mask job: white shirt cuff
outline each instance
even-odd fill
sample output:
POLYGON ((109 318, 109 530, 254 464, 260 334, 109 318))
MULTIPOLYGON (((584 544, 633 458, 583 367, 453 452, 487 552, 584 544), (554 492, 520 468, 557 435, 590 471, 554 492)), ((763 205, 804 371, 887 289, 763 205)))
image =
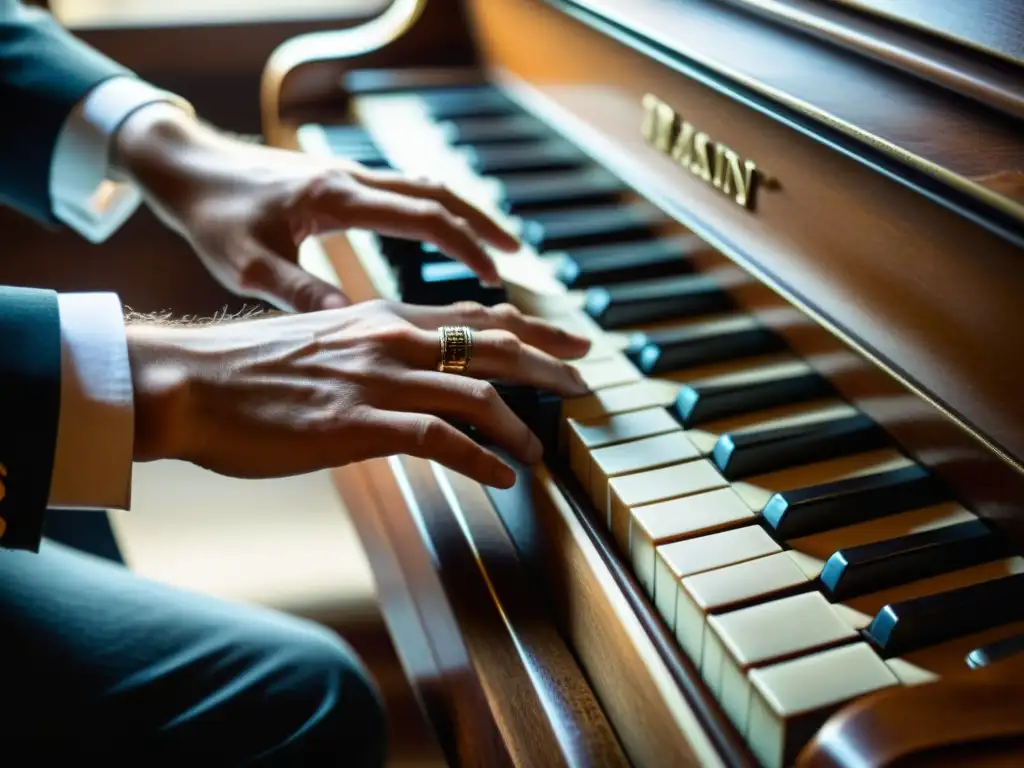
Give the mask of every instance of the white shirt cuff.
POLYGON ((192 107, 179 97, 130 76, 117 76, 98 85, 75 107, 65 122, 56 142, 50 173, 50 190, 54 216, 92 243, 102 242, 118 229, 139 206, 142 199, 140 191, 130 182, 112 180, 110 169, 110 150, 113 136, 124 121, 138 109, 154 103, 174 103, 192 114, 192 107))
POLYGON ((61 393, 57 440, 48 506, 56 508, 127 509, 130 503, 134 434, 133 393, 122 307, 118 297, 111 293, 58 294, 61 340, 61 393))

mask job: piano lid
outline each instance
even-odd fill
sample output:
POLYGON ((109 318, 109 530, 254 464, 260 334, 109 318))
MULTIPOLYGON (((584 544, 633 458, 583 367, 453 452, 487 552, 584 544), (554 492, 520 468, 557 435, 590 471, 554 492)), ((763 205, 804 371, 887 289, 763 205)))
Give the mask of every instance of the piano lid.
MULTIPOLYGON (((1021 246, 1024 240, 1024 68, 906 29, 828 0, 546 0, 596 29, 692 78, 781 121, 907 185, 1021 246)), ((685 117, 685 105, 673 105, 685 117)), ((1024 39, 1024 26, 1014 27, 1024 39)), ((871 0, 881 7, 893 4, 871 0)))
POLYGON ((947 39, 955 44, 975 49, 1017 64, 1024 64, 1024 5, 1016 0, 905 0, 824 0, 823 4, 837 4, 860 10, 872 15, 887 19, 899 25, 917 29, 928 34, 947 39))

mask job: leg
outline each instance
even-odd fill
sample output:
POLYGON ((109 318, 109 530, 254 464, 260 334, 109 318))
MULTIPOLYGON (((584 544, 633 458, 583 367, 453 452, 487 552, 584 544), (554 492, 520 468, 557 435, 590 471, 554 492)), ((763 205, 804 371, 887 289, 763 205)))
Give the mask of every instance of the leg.
POLYGON ((70 764, 83 756, 96 757, 111 765, 228 765, 382 766, 385 748, 383 711, 373 684, 346 646, 327 629, 263 609, 227 603, 143 580, 105 561, 47 542, 39 555, 0 550, 0 698, 5 702, 0 720, 0 762, 10 765, 70 764))

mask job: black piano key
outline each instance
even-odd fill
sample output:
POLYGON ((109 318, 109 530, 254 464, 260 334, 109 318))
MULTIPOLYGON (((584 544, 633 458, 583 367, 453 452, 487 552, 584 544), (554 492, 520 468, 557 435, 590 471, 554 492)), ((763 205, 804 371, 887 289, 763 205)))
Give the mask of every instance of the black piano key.
POLYGON ((875 616, 865 634, 887 659, 953 639, 1024 619, 1024 573, 1009 576, 933 595, 925 596, 887 605, 875 616))
POLYGON ((627 205, 598 205, 532 214, 523 221, 520 238, 540 252, 561 251, 580 246, 601 243, 618 242, 654 237, 654 228, 666 221, 664 214, 653 206, 645 203, 635 203, 627 205))
POLYGON ((437 306, 463 301, 475 301, 488 307, 508 301, 505 286, 483 286, 473 271, 463 263, 449 259, 441 261, 412 262, 399 266, 397 270, 398 284, 402 300, 407 303, 437 306))
POLYGON ((981 520, 974 520, 887 540, 840 550, 833 554, 826 563, 819 577, 826 596, 833 600, 840 600, 997 559, 1007 554, 1005 542, 981 520))
POLYGON ((693 269, 691 258, 693 254, 708 249, 705 243, 695 236, 680 237, 592 246, 570 250, 559 256, 556 268, 556 277, 569 288, 582 288, 630 281, 651 279, 690 273, 693 269))
POLYGON ((820 461, 883 447, 889 443, 885 434, 867 415, 856 414, 848 416, 792 426, 732 433, 721 436, 713 449, 712 456, 714 463, 728 480, 770 472, 799 464, 820 461))
POLYGON ((677 318, 681 319, 728 309, 732 306, 731 300, 715 281, 705 276, 684 275, 668 278, 592 288, 588 289, 585 299, 584 310, 605 330, 677 318))
POLYGON ((940 503, 949 499, 947 490, 941 481, 920 465, 912 465, 902 468, 774 494, 761 512, 761 517, 775 532, 775 539, 786 540, 940 503))
POLYGON ((377 238, 381 251, 390 264, 397 268, 403 268, 409 265, 416 265, 427 263, 453 261, 450 257, 443 253, 433 244, 392 236, 378 236, 377 238))
POLYGON ((1024 634, 1019 634, 1014 636, 1002 639, 985 646, 972 650, 965 658, 967 666, 974 669, 984 667, 1015 655, 1024 651, 1024 634))
POLYGON ((612 202, 629 190, 619 178, 601 168, 593 166, 574 170, 498 177, 501 187, 501 207, 506 213, 520 214, 543 209, 549 210, 563 207, 588 205, 612 202))
POLYGON ((684 427, 689 428, 715 420, 750 412, 802 402, 832 394, 834 390, 825 378, 811 370, 799 370, 753 382, 692 384, 682 385, 673 408, 674 414, 684 427))
POLYGON ((530 115, 524 113, 505 117, 470 118, 451 120, 443 123, 439 126, 447 142, 453 146, 478 146, 516 142, 539 141, 550 137, 554 134, 546 125, 530 115))
POLYGON ((454 119, 505 116, 521 113, 521 109, 516 105, 503 93, 492 86, 485 85, 446 89, 442 88, 423 92, 418 94, 428 115, 437 122, 449 121, 454 119))
POLYGON ((766 354, 786 349, 786 344, 782 338, 752 318, 744 318, 727 326, 717 323, 709 323, 640 335, 642 343, 630 349, 627 354, 642 372, 650 376, 690 367, 761 354, 766 354))
POLYGON ((519 174, 580 168, 589 162, 587 156, 580 150, 570 143, 560 139, 502 145, 491 145, 462 148, 471 168, 477 173, 483 176, 519 174))

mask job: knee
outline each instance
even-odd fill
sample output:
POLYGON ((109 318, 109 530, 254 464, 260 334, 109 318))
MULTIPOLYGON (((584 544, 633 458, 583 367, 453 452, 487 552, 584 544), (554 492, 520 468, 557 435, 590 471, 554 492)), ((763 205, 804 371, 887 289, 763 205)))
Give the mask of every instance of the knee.
POLYGON ((386 718, 381 697, 369 673, 348 646, 334 633, 315 625, 302 625, 302 629, 294 635, 285 654, 288 684, 297 695, 303 714, 294 721, 295 727, 285 750, 288 763, 309 766, 348 766, 374 768, 384 765, 386 754, 386 718))

